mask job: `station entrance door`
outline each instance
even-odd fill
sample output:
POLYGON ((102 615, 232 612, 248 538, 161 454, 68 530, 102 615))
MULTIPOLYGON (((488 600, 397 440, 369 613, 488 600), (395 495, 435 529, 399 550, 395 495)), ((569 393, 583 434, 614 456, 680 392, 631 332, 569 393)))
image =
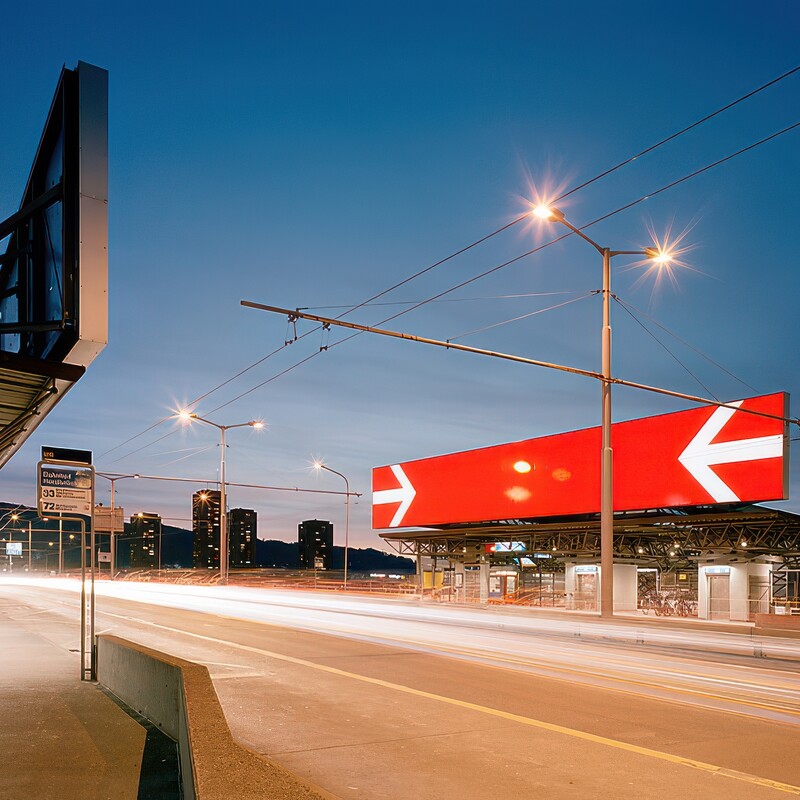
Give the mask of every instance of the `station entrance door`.
POLYGON ((708 588, 708 605, 709 613, 708 618, 712 620, 730 620, 730 574, 707 574, 708 588))

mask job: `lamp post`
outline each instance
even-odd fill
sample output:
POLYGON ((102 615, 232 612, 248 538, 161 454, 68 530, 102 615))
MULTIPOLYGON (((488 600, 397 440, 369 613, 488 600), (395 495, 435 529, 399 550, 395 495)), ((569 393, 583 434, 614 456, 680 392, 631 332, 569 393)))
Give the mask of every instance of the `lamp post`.
POLYGON ((228 563, 229 559, 228 548, 226 494, 225 467, 226 431, 234 428, 249 427, 260 429, 264 427, 263 421, 256 420, 232 425, 221 425, 186 410, 182 410, 178 415, 183 421, 189 423, 195 421, 201 422, 214 427, 220 431, 221 437, 220 491, 220 582, 223 586, 228 582, 228 563))
MULTIPOLYGON (((31 568, 31 545, 32 537, 31 526, 31 522, 29 519, 28 524, 28 571, 30 574, 31 568)), ((11 514, 10 518, 12 522, 19 522, 19 514, 15 512, 11 514)), ((20 534, 22 534, 22 530, 20 528, 20 534)))
MULTIPOLYGON (((59 539, 58 566, 57 571, 59 576, 61 576, 63 572, 63 521, 60 515, 58 520, 59 526, 59 539)), ((45 517, 41 519, 45 522, 49 522, 50 518, 45 517)), ((31 525, 29 520, 29 529, 31 525)))
POLYGON ((541 219, 560 223, 589 244, 603 257, 603 283, 602 287, 603 309, 603 320, 601 336, 601 466, 600 542, 601 554, 601 594, 600 613, 602 617, 613 617, 613 454, 611 432, 612 425, 611 404, 611 326, 610 322, 611 278, 611 261, 615 256, 624 255, 644 256, 662 267, 671 261, 670 254, 658 248, 645 248, 641 250, 614 250, 600 245, 568 221, 561 210, 551 206, 539 205, 532 209, 532 214, 541 219))
MULTIPOLYGON (((30 517, 27 521, 28 555, 28 573, 32 573, 32 534, 34 531, 38 533, 51 533, 52 531, 48 528, 33 529, 32 524, 32 520, 30 517)), ((61 548, 61 520, 59 526, 59 574, 61 574, 61 561, 62 557, 61 548)), ((16 512, 11 514, 11 520, 19 524, 20 520, 20 515, 16 512)), ((24 531, 20 526, 18 529, 21 537, 24 531)), ((40 518, 45 522, 49 521, 49 518, 40 518)), ((70 535, 70 538, 74 538, 74 535, 70 535)))
POLYGON ((349 518, 350 494, 350 488, 348 478, 343 474, 331 468, 320 462, 314 462, 314 468, 318 470, 325 470, 339 476, 345 481, 346 493, 345 541, 344 552, 344 590, 346 591, 347 587, 348 573, 349 530, 349 518))
POLYGON ((110 556, 111 560, 110 567, 110 578, 113 582, 116 567, 115 518, 115 487, 116 481, 130 478, 137 479, 141 476, 138 474, 111 474, 96 472, 97 477, 102 477, 110 481, 111 485, 110 502, 110 512, 111 516, 110 523, 110 556))

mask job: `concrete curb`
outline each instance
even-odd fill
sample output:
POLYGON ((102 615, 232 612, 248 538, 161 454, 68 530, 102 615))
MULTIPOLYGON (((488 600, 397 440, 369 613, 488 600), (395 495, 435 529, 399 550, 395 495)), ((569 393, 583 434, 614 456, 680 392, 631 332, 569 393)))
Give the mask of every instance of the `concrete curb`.
POLYGON ((159 727, 178 743, 183 781, 184 796, 190 800, 263 800, 267 798, 279 800, 321 800, 331 796, 311 788, 282 768, 234 741, 206 667, 160 652, 112 635, 102 634, 97 637, 97 664, 98 682, 119 699, 159 727))

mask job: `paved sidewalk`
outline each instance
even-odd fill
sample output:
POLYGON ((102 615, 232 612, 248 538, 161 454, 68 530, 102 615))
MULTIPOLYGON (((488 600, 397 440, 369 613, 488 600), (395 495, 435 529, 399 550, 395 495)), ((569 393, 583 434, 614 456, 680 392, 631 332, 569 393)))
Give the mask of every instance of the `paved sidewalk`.
POLYGON ((0 770, 0 800, 136 800, 146 731, 92 683, 80 681, 80 654, 70 650, 80 646, 80 632, 75 622, 65 616, 56 618, 14 601, 12 586, 0 587, 0 748, 4 764, 0 770))

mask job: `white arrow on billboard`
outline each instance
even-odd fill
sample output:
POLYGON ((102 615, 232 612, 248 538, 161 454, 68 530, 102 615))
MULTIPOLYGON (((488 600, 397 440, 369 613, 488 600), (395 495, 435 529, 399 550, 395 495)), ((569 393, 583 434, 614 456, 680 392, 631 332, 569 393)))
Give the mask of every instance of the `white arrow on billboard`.
POLYGON ((377 491, 373 492, 373 505, 396 503, 400 504, 388 527, 398 527, 416 495, 416 491, 404 472, 400 465, 392 465, 390 468, 400 484, 399 488, 377 491))
POLYGON ((737 408, 718 407, 684 450, 678 458, 681 463, 703 487, 717 503, 736 502, 741 500, 733 491, 710 467, 716 465, 780 457, 783 453, 783 434, 711 444, 711 440, 717 436, 744 401, 729 404, 737 408))

